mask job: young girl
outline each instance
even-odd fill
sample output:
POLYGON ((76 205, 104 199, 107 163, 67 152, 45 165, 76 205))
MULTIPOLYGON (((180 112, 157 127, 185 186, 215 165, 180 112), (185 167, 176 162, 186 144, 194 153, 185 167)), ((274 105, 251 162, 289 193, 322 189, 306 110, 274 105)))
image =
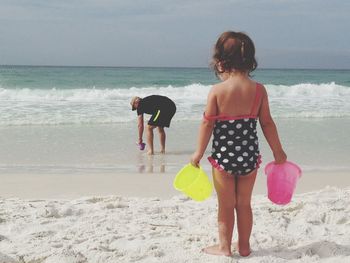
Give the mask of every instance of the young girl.
POLYGON ((231 244, 235 218, 234 212, 236 210, 238 234, 237 250, 241 256, 247 256, 251 253, 249 240, 252 228, 251 196, 260 161, 260 157, 256 127, 258 120, 275 158, 275 162, 280 164, 286 161, 287 157, 281 146, 276 127, 270 113, 267 93, 263 85, 255 82, 249 78, 249 73, 256 69, 257 65, 255 58, 255 48, 253 42, 246 34, 239 32, 224 32, 219 38, 215 46, 213 58, 213 65, 216 75, 223 81, 213 86, 208 95, 206 108, 199 131, 197 151, 192 155, 191 164, 198 166, 213 132, 212 154, 208 159, 212 165, 213 180, 218 200, 218 220, 219 244, 203 249, 204 253, 231 256, 231 244))

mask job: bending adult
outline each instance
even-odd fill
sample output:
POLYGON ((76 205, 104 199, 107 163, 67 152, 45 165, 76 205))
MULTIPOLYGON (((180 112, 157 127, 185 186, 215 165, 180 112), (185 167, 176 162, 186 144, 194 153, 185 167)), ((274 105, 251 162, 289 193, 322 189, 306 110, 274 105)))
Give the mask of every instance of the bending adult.
POLYGON ((138 120, 138 142, 139 144, 143 143, 144 119, 143 115, 148 114, 152 115, 148 122, 146 129, 147 131, 147 140, 148 154, 153 155, 154 153, 154 149, 153 140, 154 136, 153 131, 156 128, 158 128, 159 135, 161 148, 160 152, 164 154, 165 152, 166 135, 164 129, 165 127, 169 128, 171 120, 174 115, 176 111, 176 105, 172 100, 165 96, 156 95, 153 95, 142 98, 136 96, 131 99, 130 103, 133 111, 137 110, 138 120))

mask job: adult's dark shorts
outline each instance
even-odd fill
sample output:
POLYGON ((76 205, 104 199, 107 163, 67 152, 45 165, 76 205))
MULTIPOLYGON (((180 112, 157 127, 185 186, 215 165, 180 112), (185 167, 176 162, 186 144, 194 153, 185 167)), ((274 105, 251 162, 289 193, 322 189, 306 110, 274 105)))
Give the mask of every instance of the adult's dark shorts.
POLYGON ((170 127, 170 124, 171 120, 175 114, 176 112, 176 106, 174 103, 170 103, 169 105, 168 103, 168 107, 163 107, 162 109, 158 110, 153 114, 148 122, 149 125, 160 127, 170 127))

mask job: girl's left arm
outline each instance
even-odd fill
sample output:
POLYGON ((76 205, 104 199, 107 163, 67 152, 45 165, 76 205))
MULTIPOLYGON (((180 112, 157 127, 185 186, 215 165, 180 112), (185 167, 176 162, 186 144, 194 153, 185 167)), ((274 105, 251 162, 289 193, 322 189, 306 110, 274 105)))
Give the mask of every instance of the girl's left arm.
MULTIPOLYGON (((211 120, 207 118, 203 118, 199 130, 198 138, 197 149, 193 154, 191 158, 191 164, 198 167, 201 159, 202 158, 211 137, 212 131, 214 127, 215 121, 216 120, 211 120)), ((214 91, 214 86, 209 93, 208 95, 206 108, 205 111, 205 116, 207 117, 212 116, 216 116, 218 111, 217 108, 217 100, 216 95, 214 91)))

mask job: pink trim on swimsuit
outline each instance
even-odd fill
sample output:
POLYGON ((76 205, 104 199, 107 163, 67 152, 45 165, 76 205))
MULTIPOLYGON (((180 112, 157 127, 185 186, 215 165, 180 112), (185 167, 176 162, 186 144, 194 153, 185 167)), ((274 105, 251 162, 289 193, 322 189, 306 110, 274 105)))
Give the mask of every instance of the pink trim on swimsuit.
MULTIPOLYGON (((211 156, 210 156, 207 158, 211 165, 216 169, 221 172, 225 171, 219 164, 217 160, 216 160, 211 156)), ((260 168, 260 164, 262 163, 262 155, 259 154, 257 160, 256 167, 252 172, 255 170, 260 168)))
POLYGON ((259 153, 257 161, 257 165, 256 169, 260 168, 260 164, 262 163, 262 155, 260 154, 259 153))
POLYGON ((208 160, 214 168, 220 171, 221 172, 225 170, 218 164, 217 160, 216 160, 212 157, 210 156, 207 158, 208 160))
POLYGON ((256 93, 255 98, 252 109, 251 110, 251 114, 256 111, 256 110, 259 105, 260 100, 262 95, 262 84, 258 83, 256 83, 256 93))
POLYGON ((203 114, 203 118, 210 121, 211 120, 234 120, 241 119, 252 118, 256 119, 257 117, 257 115, 246 115, 236 116, 220 115, 210 116, 206 116, 204 112, 203 114))

